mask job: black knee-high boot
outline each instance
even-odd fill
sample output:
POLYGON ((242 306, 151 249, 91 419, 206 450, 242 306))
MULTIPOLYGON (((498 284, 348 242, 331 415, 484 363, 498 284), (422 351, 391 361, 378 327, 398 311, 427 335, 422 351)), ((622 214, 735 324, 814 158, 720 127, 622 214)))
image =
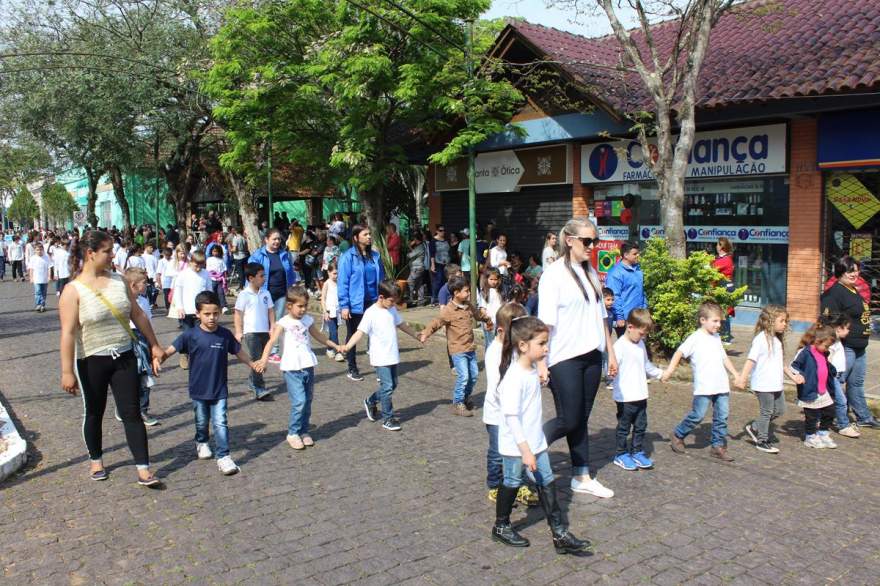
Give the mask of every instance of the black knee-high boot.
POLYGON ((502 485, 498 490, 496 502, 496 520, 492 532, 492 539, 511 546, 518 547, 526 547, 530 545, 529 541, 520 535, 512 526, 510 522, 510 515, 518 492, 518 488, 513 488, 502 485))
POLYGON ((591 543, 587 540, 580 540, 571 533, 565 525, 560 507, 558 502, 555 481, 545 486, 538 485, 537 489, 540 502, 550 527, 554 545, 558 554, 578 553, 585 551, 591 547, 591 543))

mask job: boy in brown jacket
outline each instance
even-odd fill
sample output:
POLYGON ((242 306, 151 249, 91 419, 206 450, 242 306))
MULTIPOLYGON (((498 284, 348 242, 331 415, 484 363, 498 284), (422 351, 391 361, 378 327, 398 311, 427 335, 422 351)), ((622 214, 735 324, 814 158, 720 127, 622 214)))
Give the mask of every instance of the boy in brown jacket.
POLYGON ((455 415, 469 417, 473 416, 473 407, 470 397, 477 380, 478 368, 473 330, 473 320, 484 322, 491 329, 493 325, 491 320, 484 310, 477 310, 470 302, 470 292, 469 285, 465 279, 459 276, 449 280, 448 287, 452 295, 451 301, 441 309, 440 316, 432 321, 421 334, 420 339, 423 343, 436 331, 442 327, 446 327, 447 346, 456 372, 456 381, 453 393, 452 411, 455 415))

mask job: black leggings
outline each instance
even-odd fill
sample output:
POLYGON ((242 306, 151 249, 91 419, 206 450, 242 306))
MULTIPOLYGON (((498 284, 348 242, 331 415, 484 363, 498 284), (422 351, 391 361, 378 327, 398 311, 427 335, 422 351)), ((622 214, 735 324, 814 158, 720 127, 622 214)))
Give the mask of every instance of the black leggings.
POLYGON ((544 423, 544 431, 548 445, 564 436, 567 440, 573 467, 589 468, 589 454, 588 421, 596 396, 602 372, 602 355, 597 349, 586 354, 562 361, 550 367, 550 384, 555 403, 556 417, 544 423))
POLYGON ((805 433, 807 436, 816 434, 819 431, 826 431, 830 429, 835 417, 835 409, 833 404, 822 408, 816 409, 808 408, 804 408, 803 411, 805 418, 805 433))
POLYGON ((83 427, 83 434, 91 460, 98 460, 102 459, 102 422, 106 406, 108 385, 111 387, 119 414, 122 419, 127 442, 137 466, 149 466, 147 436, 139 406, 139 383, 137 369, 137 359, 130 349, 114 359, 110 356, 91 356, 77 361, 77 369, 80 381, 85 413, 83 427))
POLYGON ((12 261, 12 271, 13 279, 20 278, 24 278, 23 267, 23 261, 19 260, 15 261, 12 261))

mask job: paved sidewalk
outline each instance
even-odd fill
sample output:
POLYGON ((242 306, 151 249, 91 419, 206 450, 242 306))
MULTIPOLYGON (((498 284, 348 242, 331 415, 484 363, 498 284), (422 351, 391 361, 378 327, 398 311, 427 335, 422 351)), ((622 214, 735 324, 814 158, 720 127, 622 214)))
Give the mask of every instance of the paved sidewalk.
MULTIPOLYGON (((793 404, 780 422, 781 455, 762 455, 743 440, 741 428, 756 412, 755 398, 741 392, 731 397, 730 448, 737 461, 728 465, 708 458, 708 422, 688 442, 688 455, 677 456, 668 449, 669 432, 692 400, 686 386, 651 384, 648 439, 656 460, 654 471, 626 472, 612 465, 614 404, 603 389, 590 421, 593 469, 618 494, 608 501, 569 493, 564 442, 553 446, 551 457, 563 487, 562 502, 575 533, 595 541, 595 556, 580 558, 555 555, 544 520, 535 512, 513 514, 533 546, 519 551, 489 541, 494 512, 484 488, 486 432, 479 418, 453 418, 448 408, 452 384, 442 338, 432 339, 423 350, 403 336, 401 376, 395 400, 404 430, 395 434, 365 420, 359 401, 376 385, 363 353, 358 357, 367 380, 356 384, 344 378, 344 366, 319 355, 313 417, 316 447, 296 453, 284 443, 289 403, 282 387, 271 402, 256 403, 245 390, 246 370, 240 363, 231 365, 230 428, 232 455, 243 469, 238 476, 222 477, 213 463, 195 460, 192 412, 186 397, 184 374, 170 361, 151 398, 162 425, 148 430, 152 460, 168 490, 154 493, 134 485, 134 471, 121 427, 107 410, 104 441, 110 480, 99 484, 87 479, 87 457, 80 433, 82 404, 59 390, 58 326, 54 295, 45 314, 29 313, 32 297, 27 284, 0 283, 0 388, 30 445, 30 461, 23 471, 0 485, 4 532, 0 536, 0 582, 12 584, 347 584, 588 584, 593 582, 671 584, 877 584, 880 573, 880 474, 880 433, 867 431, 860 440, 839 439, 840 449, 811 451, 801 445, 802 417, 793 404)), ((177 332, 174 320, 155 318, 161 341, 168 344, 177 332)), ((545 417, 554 413, 549 391, 544 400, 545 417)), ((277 370, 269 370, 273 386, 282 383, 277 370)), ((478 383, 476 401, 481 404, 485 383, 478 383)))

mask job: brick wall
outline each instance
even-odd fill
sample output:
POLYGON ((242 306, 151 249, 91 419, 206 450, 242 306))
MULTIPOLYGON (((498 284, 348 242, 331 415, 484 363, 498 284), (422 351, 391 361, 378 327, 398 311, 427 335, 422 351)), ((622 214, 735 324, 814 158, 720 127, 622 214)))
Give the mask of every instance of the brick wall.
POLYGON ((571 147, 571 158, 570 163, 572 171, 572 217, 589 217, 589 206, 592 202, 593 190, 591 186, 581 184, 581 168, 580 164, 581 152, 581 145, 576 144, 571 147))
POLYGON ((787 307, 793 320, 814 321, 819 312, 819 297, 822 275, 822 209, 823 201, 822 176, 817 167, 817 124, 815 119, 793 120, 790 126, 790 199, 789 214, 790 234, 787 279, 787 307))

